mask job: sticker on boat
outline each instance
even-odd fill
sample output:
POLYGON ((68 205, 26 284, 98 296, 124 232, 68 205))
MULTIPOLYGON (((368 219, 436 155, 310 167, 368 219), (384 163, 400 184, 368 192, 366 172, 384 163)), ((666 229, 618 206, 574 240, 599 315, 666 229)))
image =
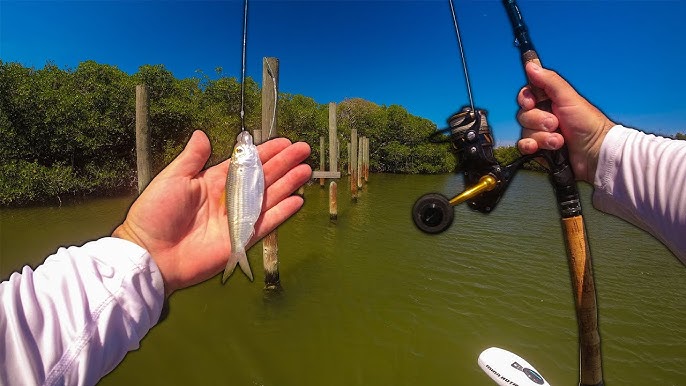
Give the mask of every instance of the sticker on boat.
POLYGON ((483 351, 478 358, 478 363, 482 370, 493 380, 499 385, 504 386, 550 386, 547 382, 533 366, 524 359, 513 353, 503 349, 495 347, 491 347, 483 351))

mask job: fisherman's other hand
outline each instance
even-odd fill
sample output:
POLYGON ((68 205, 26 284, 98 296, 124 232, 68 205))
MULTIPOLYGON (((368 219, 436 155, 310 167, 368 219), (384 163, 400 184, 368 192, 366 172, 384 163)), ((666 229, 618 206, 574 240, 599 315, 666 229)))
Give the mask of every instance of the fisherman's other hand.
MULTIPOLYGON (((166 297, 176 290, 202 282, 214 276, 223 269, 231 250, 224 195, 229 160, 204 170, 202 170, 211 153, 210 141, 202 131, 196 131, 178 157, 156 176, 131 206, 123 223, 114 230, 113 236, 129 240, 146 249, 159 267, 164 280, 166 297)), ((303 198, 290 195, 310 178, 311 168, 302 162, 310 155, 310 146, 302 142, 293 144, 286 138, 276 138, 258 146, 265 177, 265 192, 262 212, 257 222, 251 245, 266 235, 299 210, 303 203, 303 198)))
POLYGON ((575 91, 573 87, 555 72, 543 68, 535 63, 529 62, 526 67, 527 76, 532 84, 544 90, 551 100, 552 104, 552 113, 541 110, 535 107, 536 101, 530 87, 526 86, 520 90, 517 99, 520 108, 517 118, 522 127, 522 138, 518 143, 519 150, 524 154, 532 154, 540 149, 557 150, 566 142, 569 150, 570 160, 575 174, 578 179, 593 183, 596 168, 601 145, 607 133, 615 124, 608 119, 603 113, 575 91), (558 127, 561 132, 554 132, 558 127))

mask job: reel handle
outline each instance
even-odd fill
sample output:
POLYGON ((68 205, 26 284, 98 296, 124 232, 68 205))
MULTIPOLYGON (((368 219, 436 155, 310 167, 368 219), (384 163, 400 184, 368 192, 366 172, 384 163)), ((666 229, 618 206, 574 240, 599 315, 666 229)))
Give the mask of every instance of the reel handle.
POLYGON ((416 227, 422 231, 429 234, 436 234, 441 233, 450 227, 454 218, 454 206, 478 196, 483 193, 494 189, 498 183, 494 176, 487 174, 480 178, 479 182, 451 199, 449 199, 441 194, 435 193, 425 194, 416 201, 413 207, 412 213, 412 217, 416 227))
POLYGON ((465 190, 461 193, 449 200, 450 205, 454 206, 471 199, 485 192, 491 191, 496 187, 498 183, 495 177, 490 174, 488 174, 481 177, 478 182, 474 185, 465 190))

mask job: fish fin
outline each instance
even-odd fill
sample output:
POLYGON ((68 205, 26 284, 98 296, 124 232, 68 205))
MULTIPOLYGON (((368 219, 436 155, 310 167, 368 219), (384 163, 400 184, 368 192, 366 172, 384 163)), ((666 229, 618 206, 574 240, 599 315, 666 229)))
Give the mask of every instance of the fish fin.
POLYGON ((229 277, 230 277, 234 270, 238 261, 237 257, 235 253, 232 253, 227 262, 222 278, 222 284, 224 284, 229 277))
POLYGON ((251 282, 254 280, 247 257, 246 250, 237 250, 232 253, 227 263, 222 279, 222 285, 230 277, 235 269, 236 265, 239 264, 242 271, 244 272, 251 282))
POLYGON ((251 282, 254 280, 245 250, 241 250, 236 252, 238 259, 237 259, 241 269, 246 275, 250 280, 251 282))

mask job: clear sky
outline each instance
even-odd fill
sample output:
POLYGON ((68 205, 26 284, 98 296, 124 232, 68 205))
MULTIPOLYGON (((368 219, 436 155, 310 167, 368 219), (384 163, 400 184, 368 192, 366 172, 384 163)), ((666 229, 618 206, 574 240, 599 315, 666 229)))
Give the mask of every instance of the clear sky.
MULTIPOLYGON (((310 96, 320 103, 337 102, 358 96, 382 105, 401 104, 413 114, 430 119, 442 128, 447 118, 468 101, 448 0, 323 1, 250 0, 248 22, 247 75, 261 83, 261 57, 270 56, 280 59, 280 91, 310 96)), ((543 64, 560 72, 584 95, 616 121, 645 130, 670 135, 686 129, 686 1, 519 1, 519 5, 543 64)), ((127 73, 135 73, 142 64, 162 64, 179 78, 195 77, 198 69, 214 77, 215 68, 222 67, 226 76, 240 76, 242 32, 242 1, 171 1, 131 0, 109 1, 30 1, 0 0, 0 59, 41 69, 48 60, 62 68, 74 68, 85 59, 116 66, 127 73)), ((455 1, 476 106, 487 109, 498 144, 512 144, 520 136, 515 117, 515 95, 525 81, 507 17, 500 1, 455 1)))

